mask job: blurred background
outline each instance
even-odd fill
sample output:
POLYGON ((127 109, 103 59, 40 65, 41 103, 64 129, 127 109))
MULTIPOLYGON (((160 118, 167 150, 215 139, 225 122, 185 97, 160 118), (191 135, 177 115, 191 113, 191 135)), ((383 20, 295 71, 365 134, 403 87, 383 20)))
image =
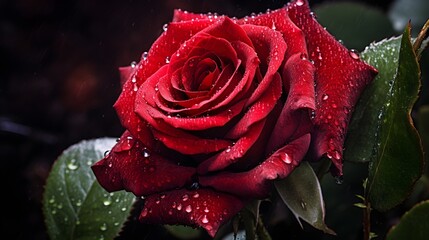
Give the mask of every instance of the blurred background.
MULTIPOLYGON (((171 20, 173 9, 178 8, 194 12, 213 12, 239 17, 281 7, 288 1, 270 0, 220 0, 216 1, 200 0, 87 1, 83 0, 24 0, 8 1, 2 0, 0 4, 0 180, 3 184, 1 198, 1 234, 9 239, 47 239, 41 208, 41 201, 44 183, 52 164, 60 153, 69 146, 82 140, 107 136, 118 137, 123 130, 112 107, 120 92, 118 67, 128 65, 133 61, 139 61, 142 52, 147 51, 162 31, 162 26, 171 20)), ((373 41, 392 36, 401 31, 408 20, 393 10, 400 1, 386 0, 372 1, 368 0, 358 2, 375 13, 384 16, 381 29, 372 33, 365 17, 348 21, 324 21, 329 30, 337 31, 345 45, 360 50, 373 41), (348 36, 351 26, 356 31, 369 31, 368 35, 358 39, 348 36)), ((325 4, 339 3, 339 1, 310 1, 311 8, 322 11, 325 4)), ((417 31, 422 20, 412 20, 417 31)), ((346 184, 341 186, 353 194, 354 189, 346 184)), ((301 239, 297 232, 292 238, 301 239)), ((422 8, 424 12, 429 13, 429 8, 422 8)), ((285 229, 272 228, 273 232, 285 229)), ((411 11, 422 11, 419 7, 411 11)))

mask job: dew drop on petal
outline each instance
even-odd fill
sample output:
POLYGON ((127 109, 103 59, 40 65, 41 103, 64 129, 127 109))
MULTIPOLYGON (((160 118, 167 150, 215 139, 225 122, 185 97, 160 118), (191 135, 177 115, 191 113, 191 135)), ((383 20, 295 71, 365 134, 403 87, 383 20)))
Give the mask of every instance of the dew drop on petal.
POLYGON ((136 61, 132 61, 130 65, 132 68, 135 68, 137 64, 137 62, 136 61))
POLYGON ((322 97, 323 102, 324 101, 328 99, 330 97, 326 94, 323 94, 322 97))
POLYGON ((199 196, 200 195, 196 192, 193 196, 193 198, 198 198, 199 196))
POLYGON ((163 31, 167 31, 168 29, 168 24, 164 24, 162 28, 163 28, 163 31))
POLYGON ((307 60, 307 54, 303 52, 303 53, 300 54, 300 59, 303 60, 307 60))
POLYGON ((189 198, 190 197, 186 194, 182 196, 182 200, 185 201, 187 201, 189 198))
POLYGON ((168 57, 165 58, 165 63, 168 63, 166 64, 170 63, 170 58, 168 57))
POLYGON ((182 208, 182 204, 179 203, 176 208, 179 212, 182 208))
POLYGON ((148 213, 148 209, 145 207, 142 211, 140 216, 142 217, 146 217, 148 213))
POLYGON ((192 206, 190 205, 188 205, 185 209, 186 212, 188 213, 192 212, 192 206))
POLYGON ((358 60, 360 57, 358 51, 354 49, 351 49, 349 52, 349 54, 353 59, 358 60))
POLYGON ((287 164, 288 164, 292 163, 292 159, 288 153, 282 153, 280 156, 282 161, 286 163, 287 164))
POLYGON ((148 149, 146 148, 144 148, 142 152, 143 157, 146 158, 150 157, 150 153, 148 149))
POLYGON ((202 219, 202 223, 207 224, 209 221, 207 217, 207 215, 204 215, 202 219))
POLYGON ((304 1, 302 0, 297 0, 295 4, 298 6, 303 6, 304 5, 304 1))
POLYGON ((141 59, 144 61, 146 61, 148 57, 148 52, 143 52, 141 56, 141 59))

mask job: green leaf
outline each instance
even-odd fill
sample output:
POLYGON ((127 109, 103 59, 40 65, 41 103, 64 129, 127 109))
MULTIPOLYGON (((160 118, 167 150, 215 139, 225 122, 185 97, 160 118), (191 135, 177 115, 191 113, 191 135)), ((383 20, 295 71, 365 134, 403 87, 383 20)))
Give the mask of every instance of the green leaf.
POLYGON ((135 198, 133 194, 124 191, 112 193, 106 192, 98 183, 90 168, 93 163, 103 157, 104 152, 112 147, 115 143, 115 139, 111 138, 104 138, 87 141, 83 141, 68 148, 63 153, 54 164, 47 180, 43 197, 43 209, 45 221, 50 239, 54 240, 58 239, 62 240, 73 239, 112 239, 117 236, 129 214, 135 198))
POLYGON ((349 2, 329 2, 316 6, 314 9, 320 23, 332 34, 337 38, 342 40, 347 47, 361 50, 370 43, 374 41, 380 40, 386 37, 395 34, 391 23, 387 16, 381 11, 373 7, 359 3, 349 2))
POLYGON ((164 225, 168 232, 177 238, 186 240, 191 239, 198 239, 201 237, 202 233, 201 229, 196 229, 188 226, 176 225, 164 225))
POLYGON ((429 199, 423 202, 416 205, 408 212, 403 215, 399 223, 391 229, 387 235, 386 240, 401 240, 405 239, 420 240, 424 240, 428 239, 429 233, 429 199))
POLYGON ((378 141, 374 148, 374 157, 370 163, 369 172, 368 183, 366 191, 366 195, 370 202, 372 207, 378 210, 383 211, 390 209, 402 202, 409 194, 422 173, 423 155, 420 138, 413 124, 410 114, 412 108, 418 96, 420 85, 420 71, 419 66, 410 38, 410 29, 408 26, 404 32, 401 43, 397 72, 391 83, 386 103, 384 107, 381 111, 378 135, 378 141))
POLYGON ((327 233, 336 235, 332 230, 327 227, 324 221, 325 214, 324 203, 322 194, 319 182, 311 166, 306 162, 302 162, 287 178, 275 182, 275 186, 282 199, 295 216, 301 225, 299 218, 305 221, 314 227, 327 233))
POLYGON ((379 73, 373 81, 365 90, 356 106, 350 123, 348 132, 345 143, 344 160, 354 162, 370 162, 374 148, 377 144, 379 139, 377 135, 381 123, 382 111, 389 100, 389 90, 395 76, 397 70, 401 38, 398 37, 372 44, 361 53, 361 58, 371 65, 378 69, 379 73))

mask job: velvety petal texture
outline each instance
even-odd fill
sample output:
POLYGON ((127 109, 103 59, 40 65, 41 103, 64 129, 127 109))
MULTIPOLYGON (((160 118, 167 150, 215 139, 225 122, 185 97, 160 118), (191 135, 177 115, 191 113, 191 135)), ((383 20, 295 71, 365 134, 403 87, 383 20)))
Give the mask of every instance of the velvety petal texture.
POLYGON ((126 131, 106 157, 92 166, 93 171, 101 185, 108 191, 126 190, 145 198, 139 220, 145 223, 166 224, 182 224, 203 228, 212 236, 250 200, 266 198, 270 195, 274 180, 286 178, 303 160, 317 160, 324 156, 333 159, 332 173, 342 175, 342 148, 352 110, 361 92, 376 74, 376 70, 360 60, 356 52, 348 50, 337 41, 312 17, 307 1, 297 0, 280 9, 240 19, 214 14, 196 14, 176 9, 172 21, 139 63, 121 69, 122 92, 114 106, 126 131))
POLYGON ((297 0, 296 2, 288 5, 287 9, 292 20, 305 34, 310 59, 313 61, 316 68, 315 80, 316 88, 316 108, 314 121, 315 127, 313 131, 312 150, 317 159, 324 155, 333 160, 334 165, 332 170, 335 175, 342 175, 342 161, 343 145, 349 121, 354 107, 361 93, 368 84, 377 75, 377 70, 363 62, 356 51, 348 50, 324 29, 315 19, 310 13, 307 1, 297 0))

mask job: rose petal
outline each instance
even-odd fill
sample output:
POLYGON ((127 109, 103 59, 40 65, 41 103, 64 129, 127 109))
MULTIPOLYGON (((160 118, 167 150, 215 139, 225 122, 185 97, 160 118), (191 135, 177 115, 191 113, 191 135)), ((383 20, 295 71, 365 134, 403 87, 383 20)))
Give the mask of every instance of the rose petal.
POLYGON ((312 146, 311 148, 317 159, 324 155, 332 159, 334 164, 333 173, 337 175, 342 175, 342 159, 343 145, 348 123, 350 119, 352 110, 356 103, 361 93, 366 86, 377 74, 377 70, 360 60, 357 54, 348 50, 342 45, 331 35, 311 16, 309 7, 307 1, 299 0, 301 4, 297 4, 298 1, 291 3, 288 7, 289 16, 296 25, 302 29, 306 37, 309 56, 314 62, 316 69, 316 113, 314 121, 316 126, 313 133, 312 146))
POLYGON ((274 30, 282 34, 287 46, 287 49, 285 53, 284 59, 287 59, 294 54, 304 52, 306 52, 306 44, 304 36, 302 31, 292 21, 289 17, 288 13, 285 7, 277 10, 271 11, 269 13, 265 14, 258 15, 254 17, 249 17, 241 19, 237 22, 240 24, 247 24, 254 25, 265 26, 274 30))
POLYGON ((116 191, 124 189, 132 192, 138 196, 142 196, 182 187, 187 183, 192 182, 192 177, 195 173, 195 168, 181 166, 177 166, 177 162, 171 161, 148 149, 140 142, 132 137, 132 136, 127 130, 121 137, 119 141, 105 158, 99 161, 91 167, 99 183, 108 191, 116 191))
POLYGON ((249 37, 255 46, 255 50, 261 62, 259 68, 266 67, 264 77, 250 97, 246 105, 249 106, 255 102, 260 96, 266 92, 268 87, 271 83, 274 74, 278 71, 281 64, 284 58, 285 50, 286 52, 287 47, 282 35, 278 32, 266 27, 260 26, 246 25, 241 26, 246 32, 249 37))
POLYGON ((197 169, 199 174, 205 174, 209 172, 221 170, 240 160, 249 150, 253 146, 260 136, 266 120, 265 119, 252 125, 247 133, 243 136, 234 144, 229 145, 225 150, 206 160, 199 165, 197 169))
POLYGON ((268 143, 266 151, 268 153, 273 151, 287 142, 310 132, 312 126, 310 116, 310 111, 315 109, 314 74, 314 66, 306 59, 301 59, 301 54, 297 53, 289 58, 284 66, 283 73, 283 78, 284 84, 288 89, 287 99, 282 111, 273 130, 272 135, 268 143))
MULTIPOLYGON (((174 11, 173 20, 172 20, 173 22, 190 21, 200 19, 209 19, 208 15, 206 14, 201 14, 191 13, 187 11, 183 11, 179 9, 175 9, 174 11)), ((220 16, 218 17, 222 17, 224 16, 220 16)))
POLYGON ((136 91, 147 78, 152 75, 162 66, 166 64, 166 58, 169 58, 179 48, 181 44, 195 34, 213 24, 213 22, 208 20, 198 20, 191 23, 171 23, 166 31, 155 41, 148 53, 147 59, 142 61, 136 66, 136 70, 130 79, 127 80, 123 86, 122 91, 114 106, 116 110, 122 125, 136 137, 140 139, 145 145, 151 145, 152 143, 148 141, 150 134, 146 127, 146 123, 142 122, 140 118, 134 113, 134 103, 136 95, 136 91))
POLYGON ((269 194, 272 183, 272 180, 285 178, 299 164, 306 154, 310 143, 310 134, 306 134, 283 147, 278 150, 269 157, 262 163, 248 172, 233 173, 229 172, 220 173, 213 176, 199 176, 199 183, 203 186, 208 187, 212 187, 216 190, 233 194, 247 198, 264 198, 269 194))
POLYGON ((126 81, 130 79, 135 71, 136 69, 134 65, 134 67, 130 66, 125 66, 127 67, 121 67, 119 68, 120 76, 120 81, 121 85, 124 85, 126 81))
POLYGON ((144 223, 161 224, 180 224, 198 227, 202 227, 208 232, 210 236, 214 237, 220 226, 227 222, 231 218, 244 206, 244 202, 232 195, 218 192, 209 189, 189 190, 182 189, 166 192, 162 194, 150 195, 145 200, 145 205, 140 215, 139 219, 144 223))
POLYGON ((228 133, 225 138, 237 139, 244 135, 249 129, 252 125, 258 122, 263 119, 265 119, 275 106, 277 101, 281 96, 282 91, 281 87, 281 79, 279 74, 275 74, 273 78, 270 85, 265 93, 260 98, 260 99, 249 108, 244 115, 228 133))

